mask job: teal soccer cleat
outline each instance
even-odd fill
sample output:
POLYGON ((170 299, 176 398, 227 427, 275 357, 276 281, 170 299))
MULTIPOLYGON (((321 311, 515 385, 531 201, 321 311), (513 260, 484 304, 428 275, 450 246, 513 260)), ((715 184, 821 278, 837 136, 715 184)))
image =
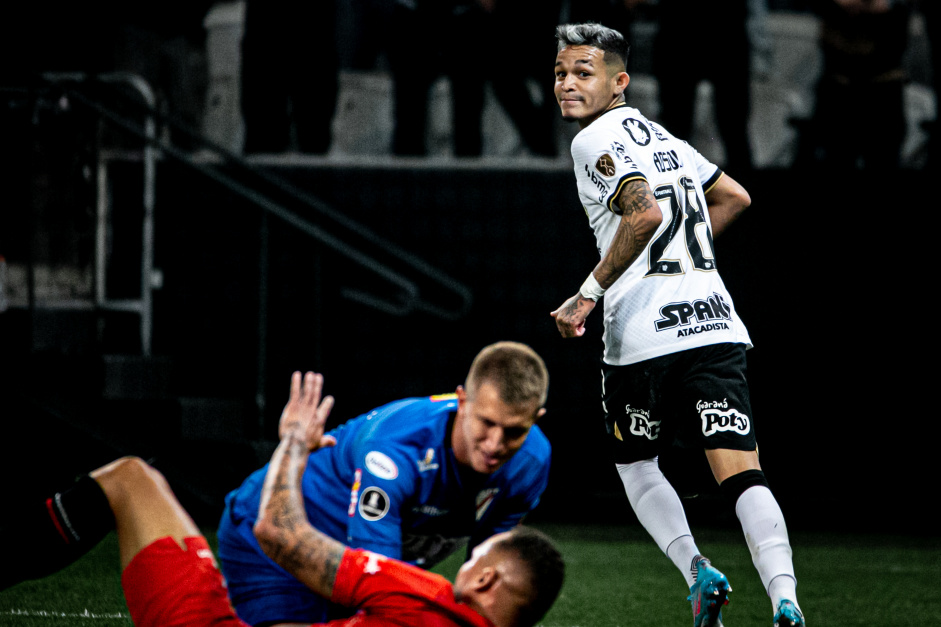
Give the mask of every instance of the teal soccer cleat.
POLYGON ((774 619, 774 627, 807 627, 803 615, 794 602, 786 599, 781 601, 775 614, 774 619))
POLYGON ((692 603, 694 619, 694 627, 722 627, 721 616, 721 607, 728 603, 727 596, 731 589, 726 576, 713 567, 707 558, 697 557, 693 565, 697 569, 696 582, 690 589, 690 594, 688 598, 692 603))

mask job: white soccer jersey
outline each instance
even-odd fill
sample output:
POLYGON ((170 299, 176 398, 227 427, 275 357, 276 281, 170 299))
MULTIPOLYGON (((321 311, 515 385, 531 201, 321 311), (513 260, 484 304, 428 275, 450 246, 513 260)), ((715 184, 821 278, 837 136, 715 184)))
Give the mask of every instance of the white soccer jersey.
POLYGON ((718 273, 712 243, 711 224, 704 194, 723 173, 688 144, 647 119, 637 109, 623 105, 607 111, 576 135, 571 147, 580 198, 595 234, 601 256, 606 254, 621 220, 615 200, 627 182, 639 179, 647 181, 663 213, 663 222, 641 255, 607 291, 604 297, 604 362, 613 365, 625 365, 700 346, 726 342, 752 345, 746 329, 735 311, 732 300, 718 273))

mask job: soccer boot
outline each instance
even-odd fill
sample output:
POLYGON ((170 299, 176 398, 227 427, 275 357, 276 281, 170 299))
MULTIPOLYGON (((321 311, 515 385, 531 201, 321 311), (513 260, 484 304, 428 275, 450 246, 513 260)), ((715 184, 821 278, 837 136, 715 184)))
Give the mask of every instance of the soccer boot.
POLYGON ((696 578, 696 583, 690 587, 690 594, 688 598, 692 603, 692 607, 694 618, 694 627, 722 627, 721 612, 722 606, 728 603, 727 595, 731 590, 726 576, 713 567, 708 559, 698 556, 693 563, 697 573, 696 578))
POLYGON ((803 615, 794 602, 784 599, 780 603, 774 616, 774 627, 807 627, 803 615))

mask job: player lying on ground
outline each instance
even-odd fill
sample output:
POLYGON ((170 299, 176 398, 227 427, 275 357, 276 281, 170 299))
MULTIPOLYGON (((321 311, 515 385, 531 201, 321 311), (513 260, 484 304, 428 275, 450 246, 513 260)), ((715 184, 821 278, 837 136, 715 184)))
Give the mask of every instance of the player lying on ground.
MULTIPOLYGON (((281 417, 281 441, 268 467, 256 529, 258 540, 269 556, 317 593, 360 611, 352 618, 329 623, 337 627, 344 625, 437 625, 527 627, 536 623, 552 605, 562 584, 565 569, 560 554, 543 534, 523 526, 494 536, 477 547, 457 575, 453 586, 440 576, 368 551, 350 549, 316 530, 307 522, 299 483, 310 452, 336 443, 332 436, 324 434, 324 425, 334 401, 330 396, 321 400, 322 376, 312 373, 293 373, 290 398, 281 417)), ((37 509, 24 513, 15 525, 2 531, 6 544, 2 587, 57 571, 94 546, 112 527, 117 529, 124 590, 131 616, 137 627, 245 626, 236 616, 227 597, 225 584, 206 541, 161 474, 138 458, 122 458, 91 473, 66 492, 57 494, 37 509)))
MULTIPOLYGON (((530 346, 515 342, 497 342, 482 349, 472 362, 463 385, 454 394, 408 398, 392 402, 343 423, 333 432, 338 444, 311 456, 301 482, 307 518, 318 530, 340 542, 402 560, 427 569, 465 545, 471 549, 490 536, 514 528, 537 505, 548 481, 551 448, 536 422, 545 412, 548 376, 544 362, 530 346)), ((350 616, 350 609, 327 603, 266 556, 255 537, 254 530, 267 468, 260 468, 228 495, 217 533, 219 563, 228 585, 228 594, 241 620, 257 627, 287 623, 316 623, 350 616)))

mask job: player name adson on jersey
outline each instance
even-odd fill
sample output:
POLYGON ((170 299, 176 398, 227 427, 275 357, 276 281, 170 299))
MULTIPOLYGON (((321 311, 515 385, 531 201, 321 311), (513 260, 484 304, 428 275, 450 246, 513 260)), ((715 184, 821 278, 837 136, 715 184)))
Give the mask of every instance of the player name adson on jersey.
POLYGON ((653 161, 657 170, 662 173, 670 171, 678 170, 684 166, 679 156, 674 149, 669 151, 665 152, 659 151, 654 153, 653 161))

